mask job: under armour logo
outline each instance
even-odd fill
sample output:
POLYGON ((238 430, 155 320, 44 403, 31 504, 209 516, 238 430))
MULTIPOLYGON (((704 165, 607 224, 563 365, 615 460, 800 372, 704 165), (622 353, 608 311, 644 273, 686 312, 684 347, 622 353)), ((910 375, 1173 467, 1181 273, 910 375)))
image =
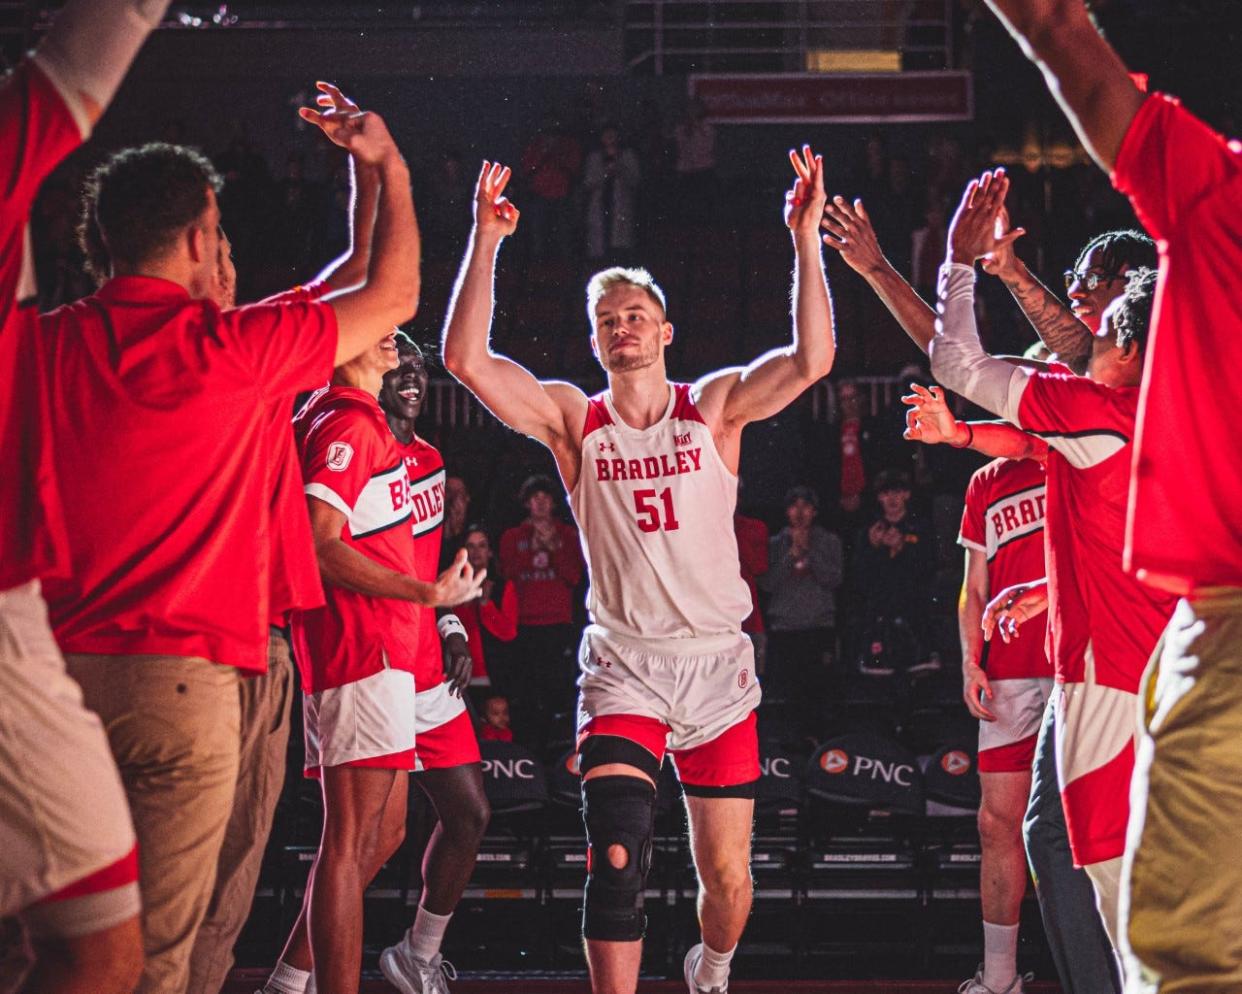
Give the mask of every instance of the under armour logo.
POLYGON ((617 451, 614 443, 604 442, 599 442, 599 451, 602 452, 608 451, 613 452, 617 451))
POLYGON ((612 665, 612 661, 607 659, 603 657, 597 657, 597 661, 599 665, 605 668, 611 668, 613 664, 612 665))

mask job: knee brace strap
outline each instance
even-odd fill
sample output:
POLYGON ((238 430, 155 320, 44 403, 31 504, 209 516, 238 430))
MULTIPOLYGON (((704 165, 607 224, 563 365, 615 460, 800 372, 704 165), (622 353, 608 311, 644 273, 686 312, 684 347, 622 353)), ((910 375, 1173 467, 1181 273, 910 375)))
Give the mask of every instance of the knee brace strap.
POLYGON ((651 863, 655 810, 655 789, 644 780, 630 776, 604 776, 585 781, 582 790, 588 846, 588 873, 584 899, 583 934, 585 938, 609 941, 640 941, 644 933, 643 894, 651 863), (621 847, 625 855, 622 867, 615 866, 609 851, 615 846, 621 847))

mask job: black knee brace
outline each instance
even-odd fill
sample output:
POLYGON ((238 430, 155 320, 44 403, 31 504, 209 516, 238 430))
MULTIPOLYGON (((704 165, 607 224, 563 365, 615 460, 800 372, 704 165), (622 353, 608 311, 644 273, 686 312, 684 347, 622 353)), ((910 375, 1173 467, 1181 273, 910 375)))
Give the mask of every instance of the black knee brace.
POLYGON ((643 894, 651 863, 655 810, 655 789, 645 780, 631 776, 603 776, 584 781, 582 790, 588 846, 588 873, 584 897, 583 934, 585 938, 609 941, 637 941, 643 938, 646 920, 643 911, 643 894), (617 868, 609 857, 609 848, 619 845, 625 852, 624 866, 617 868))

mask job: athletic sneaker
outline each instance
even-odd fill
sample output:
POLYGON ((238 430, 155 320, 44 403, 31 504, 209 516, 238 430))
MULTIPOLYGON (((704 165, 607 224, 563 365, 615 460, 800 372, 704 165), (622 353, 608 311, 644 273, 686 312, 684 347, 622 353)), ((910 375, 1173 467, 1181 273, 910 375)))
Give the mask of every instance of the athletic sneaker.
POLYGON ((703 944, 699 943, 690 948, 684 960, 683 975, 688 987, 689 994, 727 994, 727 981, 724 986, 705 988, 698 986, 694 979, 694 973, 702 957, 703 944))
POLYGON ((457 980, 455 968, 438 954, 429 961, 419 959, 410 954, 403 943, 382 950, 379 961, 381 971, 387 980, 403 994, 449 994, 447 980, 457 980))
POLYGON ((1001 990, 994 990, 986 986, 982 981, 983 967, 980 963, 976 975, 971 979, 963 982, 958 989, 958 994, 1024 994, 1024 983, 1033 980, 1035 974, 1016 975, 1012 982, 1001 990))

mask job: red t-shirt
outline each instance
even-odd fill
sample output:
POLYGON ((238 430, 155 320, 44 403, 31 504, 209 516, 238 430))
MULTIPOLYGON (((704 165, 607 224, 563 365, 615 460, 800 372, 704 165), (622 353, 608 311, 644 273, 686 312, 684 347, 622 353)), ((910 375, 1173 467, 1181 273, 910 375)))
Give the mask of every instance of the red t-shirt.
POLYGON ((87 137, 85 120, 35 61, 27 58, 0 86, 0 290, 0 437, 0 591, 67 567, 68 549, 53 458, 46 397, 36 387, 46 378, 41 370, 44 355, 35 345, 37 330, 34 265, 29 236, 29 215, 43 179, 87 137))
POLYGON ((43 388, 48 394, 58 479, 74 486, 74 499, 64 505, 71 554, 70 577, 47 580, 44 589, 55 634, 64 652, 111 655, 164 654, 199 657, 245 670, 265 671, 270 615, 271 466, 274 459, 269 411, 330 376, 338 338, 334 311, 326 304, 252 305, 223 312, 209 300, 192 300, 181 286, 159 278, 127 276, 112 279, 95 295, 40 317, 40 346, 46 353, 48 376, 43 388))
POLYGON ((571 623, 573 618, 572 592, 582 576, 583 562, 576 528, 556 520, 555 525, 560 538, 560 548, 554 555, 533 545, 534 529, 528 520, 504 532, 500 545, 500 557, 504 575, 513 581, 517 588, 520 624, 533 626, 571 623))
POLYGON ((1088 652, 1094 657, 1096 683, 1134 693, 1176 599, 1140 583, 1122 569, 1132 441, 1138 397, 1136 388, 1109 388, 1069 374, 1032 373, 1020 399, 1018 424, 1048 441, 1045 555, 1049 588, 1049 649, 1058 682, 1083 682, 1088 652))
POLYGON ((769 531, 762 521, 734 513, 734 531, 737 539, 741 574, 750 592, 752 611, 742 622, 742 631, 746 633, 763 633, 765 629, 758 602, 756 577, 767 572, 769 565, 769 531))
POLYGON ((1182 594, 1197 586, 1219 585, 1242 586, 1242 452, 1225 395, 1229 375, 1242 365, 1242 296, 1238 288, 1242 266, 1242 143, 1222 138, 1168 96, 1154 95, 1145 101, 1130 126, 1116 160, 1113 182, 1128 197, 1159 248, 1160 272, 1140 398, 1127 543, 1127 566, 1145 579, 1182 594))
MULTIPOLYGON (((1046 575, 1044 558, 1045 470, 1038 461, 997 459, 976 470, 968 484, 958 543, 986 555, 989 595, 994 596, 1011 585, 1042 579, 1046 575)), ((991 680, 1052 677, 1052 668, 1046 649, 1046 613, 1024 625, 1021 637, 1008 643, 998 638, 985 644, 984 665, 991 680)))
MULTIPOLYGON (((273 405, 268 415, 274 457, 269 466, 272 475, 269 491, 272 495, 270 540, 271 556, 271 623, 279 627, 285 625, 293 610, 314 608, 324 604, 324 595, 304 496, 300 461, 292 431, 292 411, 287 398, 273 405)), ((329 289, 326 282, 319 281, 299 286, 266 299, 264 303, 304 303, 319 300, 329 289)))
MULTIPOLYGON (((415 570, 409 479, 395 440, 375 396, 355 387, 332 386, 310 400, 294 422, 306 494, 328 503, 347 517, 339 537, 350 547, 391 570, 413 575, 415 570)), ((388 668, 416 673, 421 606, 405 600, 367 596, 325 582, 325 607, 293 613, 292 640, 306 694, 352 683, 388 668)))
POLYGON ((499 605, 489 598, 481 602, 476 600, 457 606, 454 611, 461 621, 466 631, 472 659, 472 678, 489 677, 486 662, 483 629, 500 641, 507 642, 516 638, 518 619, 518 605, 516 592, 513 583, 504 582, 499 605))
MULTIPOLYGON (((394 438, 395 445, 403 460, 410 482, 410 501, 414 546, 414 575, 421 580, 434 583, 438 574, 444 512, 445 469, 441 454, 435 447, 415 436, 407 446, 394 438)), ((443 659, 435 607, 419 606, 420 621, 415 674, 416 690, 420 692, 434 688, 443 682, 443 659)))

